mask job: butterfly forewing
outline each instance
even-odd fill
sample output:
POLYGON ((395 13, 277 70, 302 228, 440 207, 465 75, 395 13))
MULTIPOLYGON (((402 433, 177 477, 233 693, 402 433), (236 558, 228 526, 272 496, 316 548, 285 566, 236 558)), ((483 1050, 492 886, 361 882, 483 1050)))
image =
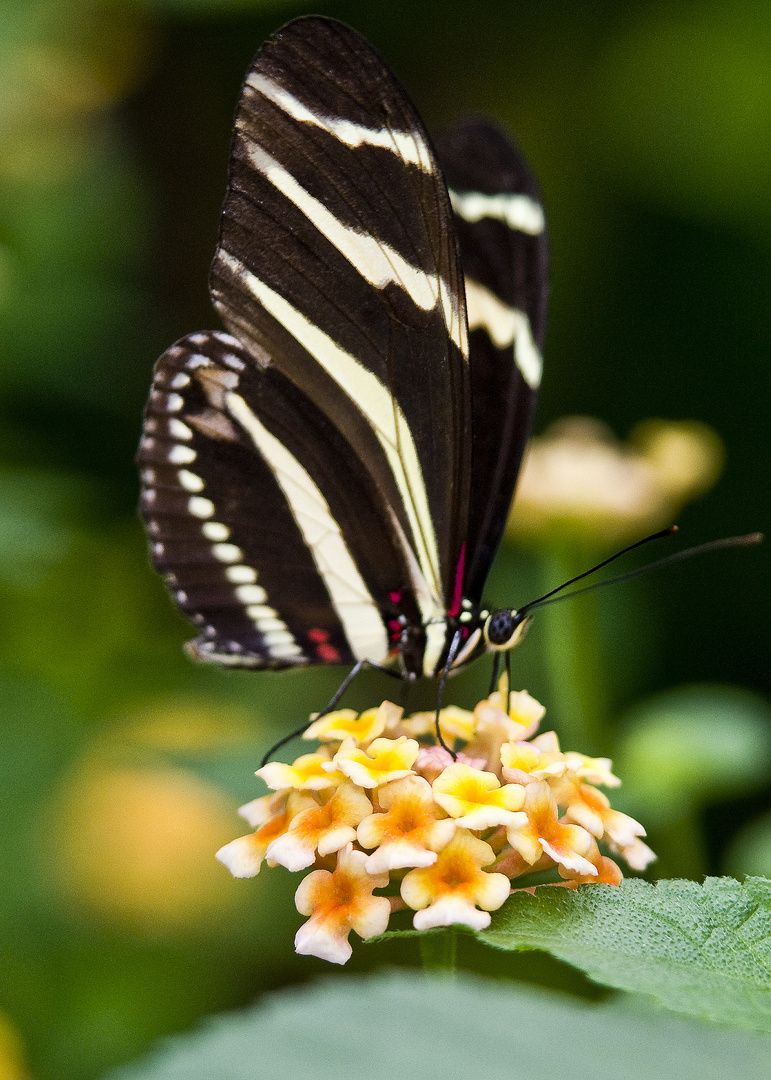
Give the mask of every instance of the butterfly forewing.
POLYGON ((372 50, 352 30, 326 19, 308 18, 292 22, 261 50, 247 78, 237 114, 229 187, 211 280, 212 297, 228 328, 248 347, 260 350, 337 425, 386 498, 399 528, 409 542, 421 580, 403 582, 418 595, 424 620, 444 614, 465 529, 469 478, 470 420, 463 289, 446 190, 421 123, 403 90, 372 50))

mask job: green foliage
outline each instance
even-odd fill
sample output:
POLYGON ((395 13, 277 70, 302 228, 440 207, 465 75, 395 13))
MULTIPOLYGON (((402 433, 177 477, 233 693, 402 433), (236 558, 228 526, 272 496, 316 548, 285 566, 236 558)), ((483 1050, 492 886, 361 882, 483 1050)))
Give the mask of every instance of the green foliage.
POLYGON ((633 1074, 636 1080, 722 1080, 727 1074, 739 1080, 754 1080, 771 1070, 771 1041, 767 1037, 713 1028, 609 1002, 596 1008, 562 996, 520 989, 498 982, 459 978, 455 981, 432 980, 420 975, 388 974, 366 979, 328 980, 312 988, 276 995, 251 1011, 210 1021, 201 1032, 173 1042, 140 1065, 110 1073, 109 1080, 253 1080, 259 1077, 279 1076, 318 1080, 382 1080, 404 1073, 422 1080, 454 1076, 482 1076, 494 1080, 524 1077, 534 1080, 612 1080, 633 1074))
POLYGON ((540 888, 534 896, 524 892, 515 894, 495 916, 491 928, 480 935, 489 944, 506 949, 541 948, 580 968, 595 981, 619 989, 648 994, 669 1009, 720 1023, 771 1032, 771 881, 755 877, 742 884, 727 878, 709 878, 703 886, 684 880, 663 880, 653 885, 637 880, 625 881, 621 887, 586 886, 576 891, 556 888, 540 888))
POLYGON ((624 800, 652 826, 681 814, 684 808, 700 807, 711 802, 729 797, 761 783, 767 775, 771 758, 771 707, 761 696, 733 687, 703 685, 678 688, 635 705, 624 717, 615 760, 616 768, 630 781, 625 785, 624 800))
POLYGON ((771 813, 767 812, 748 822, 737 834, 729 846, 725 859, 725 868, 727 873, 742 873, 762 876, 771 878, 771 813))
MULTIPOLYGON (((740 688, 707 684, 675 688, 637 703, 622 717, 614 757, 615 767, 624 784, 615 804, 646 824, 650 845, 658 852, 657 876, 682 875, 700 877, 711 867, 709 838, 704 833, 700 817, 712 806, 747 795, 767 783, 771 753, 771 709, 765 698, 740 688)), ((737 849, 730 868, 734 873, 766 873, 766 868, 757 864, 750 853, 737 849)), ((712 815, 713 825, 721 822, 719 817, 712 815)))

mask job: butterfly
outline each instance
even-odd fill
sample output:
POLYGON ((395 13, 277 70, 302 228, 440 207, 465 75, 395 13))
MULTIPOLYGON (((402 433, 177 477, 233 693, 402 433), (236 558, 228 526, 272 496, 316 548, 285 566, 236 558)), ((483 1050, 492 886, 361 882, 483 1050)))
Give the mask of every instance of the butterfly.
POLYGON ((432 143, 406 92, 369 44, 354 30, 329 18, 310 16, 291 21, 263 46, 247 72, 236 114, 227 191, 210 279, 210 296, 226 330, 191 333, 169 348, 156 364, 138 458, 142 476, 141 511, 151 538, 151 556, 181 610, 200 630, 187 649, 198 660, 242 667, 277 669, 316 664, 383 665, 411 678, 452 671, 486 651, 515 645, 527 620, 515 610, 487 611, 481 595, 502 534, 536 405, 545 319, 547 246, 544 216, 537 185, 521 151, 483 119, 464 121, 432 143))

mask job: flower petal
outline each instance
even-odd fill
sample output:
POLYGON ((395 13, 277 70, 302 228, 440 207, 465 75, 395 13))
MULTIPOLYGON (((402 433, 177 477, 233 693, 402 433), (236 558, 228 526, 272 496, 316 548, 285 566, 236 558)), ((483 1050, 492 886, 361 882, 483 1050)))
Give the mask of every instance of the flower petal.
POLYGON ((332 761, 325 767, 331 770, 338 770, 362 788, 374 788, 410 774, 420 749, 417 741, 401 736, 394 740, 383 738, 375 739, 366 750, 356 746, 352 738, 346 739, 332 761))

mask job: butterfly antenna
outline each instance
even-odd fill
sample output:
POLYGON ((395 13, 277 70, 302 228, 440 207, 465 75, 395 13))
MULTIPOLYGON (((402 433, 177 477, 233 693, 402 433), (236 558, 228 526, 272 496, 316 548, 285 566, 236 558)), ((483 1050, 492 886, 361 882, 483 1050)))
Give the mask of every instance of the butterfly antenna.
POLYGON ((673 525, 655 533, 651 534, 620 550, 589 569, 579 574, 551 590, 539 598, 523 606, 518 612, 522 614, 541 605, 555 595, 571 585, 591 575, 628 553, 652 541, 669 536, 678 531, 678 525, 673 525))
MULTIPOLYGON (((747 535, 717 539, 672 554, 654 562, 609 579, 601 581, 561 596, 554 596, 560 590, 600 568, 644 541, 635 544, 583 574, 575 578, 537 600, 526 605, 521 611, 528 611, 541 606, 546 606, 608 586, 618 584, 689 558, 714 551, 740 547, 753 546, 762 542, 765 536, 761 533, 756 532, 747 535)), ((652 539, 663 534, 656 534, 645 539, 652 539)))

